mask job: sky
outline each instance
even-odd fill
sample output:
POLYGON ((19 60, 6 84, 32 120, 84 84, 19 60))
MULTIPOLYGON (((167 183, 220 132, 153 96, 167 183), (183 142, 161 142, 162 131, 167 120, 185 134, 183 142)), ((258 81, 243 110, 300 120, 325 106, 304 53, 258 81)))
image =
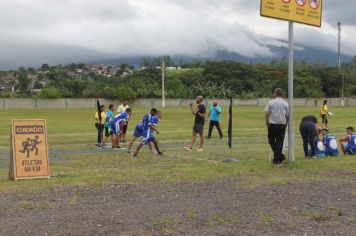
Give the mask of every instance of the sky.
MULTIPOLYGON (((282 40, 288 40, 288 22, 267 18, 260 16, 260 0, 0 0, 0 69, 7 68, 16 68, 20 66, 38 66, 44 63, 55 64, 118 58, 125 57, 171 55, 179 55, 205 57, 213 54, 217 51, 224 50, 237 53, 250 58, 274 56, 268 45, 279 46, 287 46, 282 40)), ((295 43, 299 45, 298 50, 309 47, 337 52, 337 22, 340 18, 342 22, 342 54, 349 56, 356 55, 356 18, 354 12, 356 5, 356 0, 323 0, 323 19, 321 28, 295 24, 295 43)))

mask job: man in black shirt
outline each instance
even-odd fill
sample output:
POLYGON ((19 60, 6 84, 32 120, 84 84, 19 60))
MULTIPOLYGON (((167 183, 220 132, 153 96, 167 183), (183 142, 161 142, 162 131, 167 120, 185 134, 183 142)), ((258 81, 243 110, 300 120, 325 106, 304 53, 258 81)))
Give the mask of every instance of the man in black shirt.
POLYGON ((314 140, 319 134, 319 130, 317 124, 317 118, 314 116, 309 115, 304 117, 303 116, 300 126, 300 131, 303 141, 303 147, 306 159, 308 156, 308 144, 310 145, 311 149, 311 157, 316 158, 315 155, 315 151, 316 149, 314 140))
POLYGON ((197 150, 198 151, 203 151, 204 138, 203 134, 205 121, 206 109, 205 105, 203 103, 203 97, 199 95, 196 99, 196 106, 193 106, 193 103, 190 103, 190 109, 192 113, 195 117, 193 129, 192 139, 191 144, 186 147, 184 147, 185 150, 190 151, 191 151, 194 144, 196 140, 196 135, 199 134, 200 138, 200 144, 197 150))

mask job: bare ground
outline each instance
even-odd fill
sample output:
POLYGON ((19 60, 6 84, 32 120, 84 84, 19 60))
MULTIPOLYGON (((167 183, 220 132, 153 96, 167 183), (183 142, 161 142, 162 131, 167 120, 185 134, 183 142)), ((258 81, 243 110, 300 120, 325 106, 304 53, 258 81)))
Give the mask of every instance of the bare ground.
POLYGON ((100 188, 91 187, 87 188, 73 187, 46 190, 45 192, 28 194, 20 193, 12 193, 0 194, 0 235, 356 235, 356 182, 343 183, 317 182, 305 184, 297 184, 264 186, 250 189, 237 187, 240 180, 230 178, 213 182, 172 184, 164 183, 133 185, 112 185, 100 188))

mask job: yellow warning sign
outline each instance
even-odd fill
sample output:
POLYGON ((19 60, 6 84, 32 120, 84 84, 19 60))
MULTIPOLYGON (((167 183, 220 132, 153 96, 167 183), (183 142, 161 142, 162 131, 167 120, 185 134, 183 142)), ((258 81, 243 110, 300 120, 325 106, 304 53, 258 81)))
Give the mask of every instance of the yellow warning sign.
POLYGON ((16 180, 21 179, 44 178, 50 178, 49 166, 46 121, 44 120, 12 120, 11 136, 10 167, 9 177, 16 180))
POLYGON ((262 16, 301 23, 321 27, 322 11, 322 0, 261 0, 261 6, 260 11, 262 16))

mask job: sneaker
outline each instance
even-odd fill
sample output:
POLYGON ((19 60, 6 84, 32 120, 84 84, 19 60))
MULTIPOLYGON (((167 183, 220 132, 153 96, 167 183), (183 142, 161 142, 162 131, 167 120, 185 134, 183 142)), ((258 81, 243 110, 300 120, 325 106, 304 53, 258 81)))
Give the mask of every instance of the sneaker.
POLYGON ((163 152, 159 152, 156 154, 160 155, 164 155, 163 152))
POLYGON ((198 148, 197 150, 198 152, 202 152, 204 150, 202 148, 198 148))
POLYGON ((115 150, 113 151, 118 151, 122 149, 120 147, 116 147, 111 149, 115 150))
POLYGON ((285 162, 286 158, 284 154, 282 154, 278 160, 279 163, 277 164, 281 164, 284 160, 285 162))
POLYGON ((125 151, 130 154, 132 152, 129 150, 125 151))
POLYGON ((137 157, 137 154, 134 154, 133 157, 137 157))
POLYGON ((98 149, 99 150, 103 150, 104 149, 103 146, 98 146, 97 150, 98 149))
POLYGON ((315 156, 313 156, 312 159, 319 159, 315 156))
POLYGON ((182 147, 187 151, 192 151, 192 148, 186 147, 182 147))

